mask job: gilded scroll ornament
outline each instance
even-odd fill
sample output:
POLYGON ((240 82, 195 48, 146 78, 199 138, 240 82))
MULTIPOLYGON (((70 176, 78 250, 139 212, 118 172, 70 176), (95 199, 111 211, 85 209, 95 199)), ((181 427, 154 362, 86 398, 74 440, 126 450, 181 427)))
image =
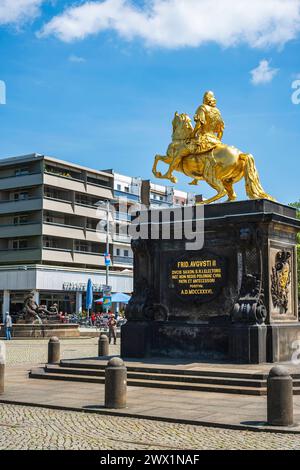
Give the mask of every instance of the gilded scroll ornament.
POLYGON ((271 291, 273 303, 274 307, 279 308, 281 314, 287 314, 289 307, 289 296, 291 283, 292 279, 291 258, 291 253, 286 251, 281 251, 276 254, 275 265, 272 269, 271 282, 271 291))

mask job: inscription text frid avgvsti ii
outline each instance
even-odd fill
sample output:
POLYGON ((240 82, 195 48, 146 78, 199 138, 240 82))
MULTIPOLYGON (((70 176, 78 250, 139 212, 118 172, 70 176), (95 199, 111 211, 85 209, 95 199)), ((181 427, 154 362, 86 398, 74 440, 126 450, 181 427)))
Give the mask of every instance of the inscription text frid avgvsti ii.
POLYGON ((219 292, 224 282, 225 271, 224 262, 218 258, 213 257, 209 259, 199 259, 181 260, 176 262, 171 271, 170 275, 176 294, 184 299, 192 297, 201 302, 207 302, 213 299, 219 292))

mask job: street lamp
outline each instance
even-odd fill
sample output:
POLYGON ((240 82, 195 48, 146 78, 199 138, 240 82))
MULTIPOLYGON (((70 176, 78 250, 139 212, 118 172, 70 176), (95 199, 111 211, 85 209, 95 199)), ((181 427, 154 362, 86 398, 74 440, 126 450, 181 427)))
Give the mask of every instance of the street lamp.
POLYGON ((109 217, 111 210, 111 205, 116 203, 117 201, 113 199, 109 200, 101 200, 96 203, 96 207, 97 206, 106 213, 106 253, 107 259, 105 260, 106 268, 106 286, 109 286, 109 264, 110 266, 109 257, 109 237, 110 233, 109 228, 109 217))

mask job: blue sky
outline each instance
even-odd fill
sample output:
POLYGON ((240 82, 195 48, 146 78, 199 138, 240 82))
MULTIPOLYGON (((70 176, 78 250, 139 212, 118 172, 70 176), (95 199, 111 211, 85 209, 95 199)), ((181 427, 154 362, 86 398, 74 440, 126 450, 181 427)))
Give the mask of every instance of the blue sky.
MULTIPOLYGON (((106 5, 109 11, 109 22, 98 25, 97 18, 92 22, 87 17, 88 10, 76 10, 75 36, 69 7, 86 7, 85 2, 28 0, 27 12, 10 11, 12 3, 0 0, 0 80, 5 81, 7 88, 7 104, 0 107, 1 136, 0 145, 0 157, 4 157, 36 152, 50 155, 96 168, 113 168, 119 172, 153 179, 151 170, 155 153, 164 154, 170 141, 172 117, 175 111, 187 112, 192 118, 207 88, 214 90, 226 124, 223 141, 255 155, 264 188, 281 202, 286 203, 300 199, 299 182, 300 105, 292 104, 292 83, 300 74, 299 46, 300 42, 300 21, 295 23, 295 10, 291 10, 284 24, 276 24, 277 19, 272 17, 272 31, 263 27, 255 32, 247 18, 241 18, 242 31, 235 31, 229 19, 227 28, 221 33, 216 19, 205 34, 199 36, 193 8, 187 9, 184 25, 172 10, 172 24, 167 24, 160 3, 166 8, 168 3, 180 4, 181 0, 155 0, 157 5, 155 30, 149 22, 149 3, 120 0, 94 1, 94 6, 106 5), (255 84, 250 71, 257 69, 255 84), (211 30, 214 26, 218 29, 213 36, 211 30), (135 11, 141 15, 136 22, 135 11), (120 7, 124 8, 119 19, 120 7)), ((178 175, 181 189, 191 190, 188 177, 178 175)), ((205 183, 201 183, 197 191, 208 196, 213 193, 205 183)), ((245 198, 243 184, 237 184, 239 198, 245 198)), ((298 0, 280 0, 294 6, 299 6, 298 0)), ((107 12, 98 10, 99 22, 107 12)), ((186 4, 194 5, 194 0, 186 0, 186 4)), ((276 8, 277 0, 265 0, 273 3, 276 8)), ((18 7, 20 0, 11 0, 18 7)), ((232 0, 223 0, 230 7, 232 0)), ((198 0, 198 5, 207 1, 198 0)))

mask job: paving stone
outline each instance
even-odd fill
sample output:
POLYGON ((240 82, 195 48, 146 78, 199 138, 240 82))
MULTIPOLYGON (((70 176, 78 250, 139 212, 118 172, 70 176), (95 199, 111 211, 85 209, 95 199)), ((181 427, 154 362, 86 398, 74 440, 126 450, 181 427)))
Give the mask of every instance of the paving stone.
MULTIPOLYGON (((157 420, 102 415, 89 412, 89 407, 102 408, 104 387, 100 385, 87 384, 57 383, 28 379, 28 370, 35 364, 47 362, 47 340, 17 340, 7 343, 8 395, 9 399, 20 398, 20 390, 29 402, 55 405, 59 402, 76 408, 85 406, 85 412, 57 410, 20 405, 0 404, 0 449, 50 449, 142 450, 221 449, 249 449, 300 450, 300 435, 291 433, 287 434, 238 430, 165 422, 157 420), (87 396, 90 404, 86 405, 87 396)), ((175 409, 180 417, 201 419, 205 421, 213 420, 226 423, 229 419, 224 413, 239 422, 241 415, 246 422, 259 414, 263 420, 265 416, 265 399, 260 397, 250 397, 224 396, 213 393, 203 393, 187 391, 143 389, 131 387, 128 396, 130 410, 145 411, 159 417, 163 415, 172 417, 175 409)), ((62 357, 66 359, 96 356, 98 344, 98 340, 85 338, 76 340, 61 340, 62 357)), ((295 396, 295 411, 300 409, 300 398, 295 396)), ((119 354, 119 346, 112 346, 111 354, 119 354)))
POLYGON ((231 430, 169 423, 139 419, 125 418, 67 411, 62 411, 14 405, 0 404, 0 449, 59 449, 136 450, 140 449, 171 450, 194 449, 198 450, 211 449, 251 449, 300 450, 300 435, 231 430))

